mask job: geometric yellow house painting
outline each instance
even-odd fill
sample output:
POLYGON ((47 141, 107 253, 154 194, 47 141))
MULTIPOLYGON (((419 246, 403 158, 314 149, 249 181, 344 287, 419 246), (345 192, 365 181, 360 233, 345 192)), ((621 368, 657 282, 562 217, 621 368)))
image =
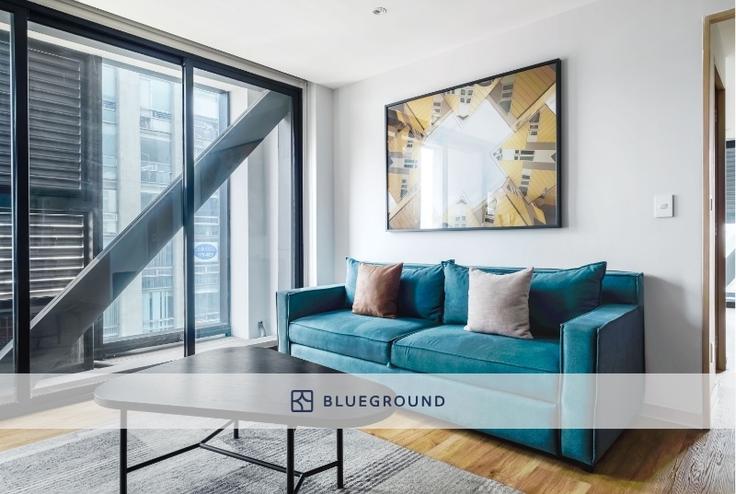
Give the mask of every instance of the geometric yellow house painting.
POLYGON ((560 226, 558 141, 559 135, 559 59, 386 106, 387 203, 389 230, 461 229, 484 228, 535 228, 560 226))

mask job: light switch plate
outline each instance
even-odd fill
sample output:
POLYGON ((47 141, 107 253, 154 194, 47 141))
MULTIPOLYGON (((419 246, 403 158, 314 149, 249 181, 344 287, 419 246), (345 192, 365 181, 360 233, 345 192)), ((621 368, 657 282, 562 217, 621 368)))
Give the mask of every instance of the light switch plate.
POLYGON ((654 218, 666 218, 674 216, 674 211, 673 207, 674 197, 672 194, 658 194, 654 196, 654 218))

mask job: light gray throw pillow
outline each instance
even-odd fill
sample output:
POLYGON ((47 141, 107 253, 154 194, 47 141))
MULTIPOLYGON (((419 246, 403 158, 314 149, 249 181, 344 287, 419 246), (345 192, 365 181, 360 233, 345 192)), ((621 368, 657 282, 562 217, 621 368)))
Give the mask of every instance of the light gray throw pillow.
POLYGON ((511 337, 529 339, 533 337, 530 330, 529 305, 529 294, 532 277, 532 267, 510 274, 498 275, 471 268, 469 272, 468 314, 466 330, 476 332, 498 334, 511 337))

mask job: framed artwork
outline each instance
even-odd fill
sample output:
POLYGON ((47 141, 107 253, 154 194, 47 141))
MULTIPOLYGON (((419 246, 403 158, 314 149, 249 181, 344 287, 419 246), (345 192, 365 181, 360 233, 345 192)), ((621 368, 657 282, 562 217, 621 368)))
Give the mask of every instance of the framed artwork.
POLYGON ((560 227, 560 123, 560 59, 546 62, 387 105, 385 109, 386 126, 387 196, 387 230, 394 231, 536 228, 560 227))

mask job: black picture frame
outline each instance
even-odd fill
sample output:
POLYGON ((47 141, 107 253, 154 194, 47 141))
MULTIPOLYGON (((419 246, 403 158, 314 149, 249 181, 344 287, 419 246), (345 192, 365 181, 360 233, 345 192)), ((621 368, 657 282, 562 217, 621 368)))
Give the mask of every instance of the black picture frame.
POLYGON ((559 228, 563 227, 564 194, 562 177, 564 158, 562 132, 564 112, 564 107, 562 95, 562 61, 560 57, 474 80, 386 104, 384 108, 385 184, 385 231, 394 233, 429 232, 472 231, 521 230, 559 228), (555 75, 556 121, 556 136, 555 165, 557 198, 555 219, 552 223, 520 226, 491 226, 469 227, 417 228, 392 228, 390 224, 389 183, 389 171, 391 164, 389 145, 389 112, 392 107, 422 98, 435 95, 499 78, 550 65, 554 66, 555 75))

